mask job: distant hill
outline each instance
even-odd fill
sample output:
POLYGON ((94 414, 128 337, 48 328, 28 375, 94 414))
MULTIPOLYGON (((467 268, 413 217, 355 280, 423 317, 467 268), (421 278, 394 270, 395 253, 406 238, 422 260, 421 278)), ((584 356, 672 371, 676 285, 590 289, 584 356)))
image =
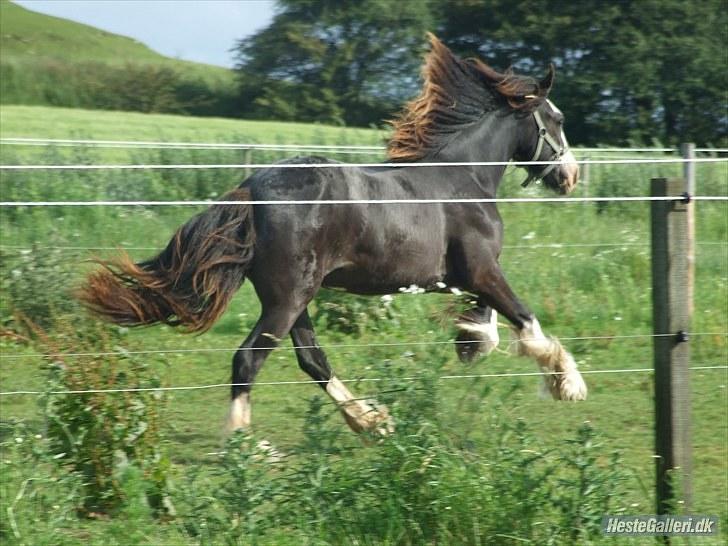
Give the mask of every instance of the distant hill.
POLYGON ((68 20, 31 11, 7 0, 0 1, 0 102, 5 103, 184 113, 207 115, 234 115, 235 75, 230 69, 164 57, 136 40, 68 20))

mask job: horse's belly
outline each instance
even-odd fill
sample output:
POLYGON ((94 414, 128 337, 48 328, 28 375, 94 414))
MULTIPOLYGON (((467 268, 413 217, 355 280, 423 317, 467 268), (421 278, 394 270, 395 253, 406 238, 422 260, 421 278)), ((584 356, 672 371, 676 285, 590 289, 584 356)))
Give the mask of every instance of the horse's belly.
POLYGON ((368 295, 397 293, 403 289, 408 289, 413 285, 426 289, 433 289, 445 276, 445 266, 444 259, 433 263, 432 259, 424 260, 409 260, 405 257, 393 256, 388 260, 363 260, 359 262, 346 264, 330 272, 323 280, 323 286, 329 288, 340 288, 352 293, 368 295))

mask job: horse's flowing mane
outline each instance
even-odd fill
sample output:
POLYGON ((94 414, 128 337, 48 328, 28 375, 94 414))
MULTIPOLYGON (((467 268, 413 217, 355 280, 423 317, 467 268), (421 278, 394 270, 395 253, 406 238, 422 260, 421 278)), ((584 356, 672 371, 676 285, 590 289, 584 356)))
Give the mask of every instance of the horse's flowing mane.
POLYGON ((539 105, 546 94, 535 79, 513 74, 510 70, 505 73, 499 73, 478 59, 461 59, 453 54, 443 43, 432 34, 428 34, 431 46, 422 69, 424 84, 420 95, 406 105, 403 111, 395 120, 391 121, 394 131, 387 148, 389 159, 393 161, 411 161, 424 158, 442 146, 444 137, 459 131, 479 119, 485 114, 505 104, 516 110, 531 110, 539 105))

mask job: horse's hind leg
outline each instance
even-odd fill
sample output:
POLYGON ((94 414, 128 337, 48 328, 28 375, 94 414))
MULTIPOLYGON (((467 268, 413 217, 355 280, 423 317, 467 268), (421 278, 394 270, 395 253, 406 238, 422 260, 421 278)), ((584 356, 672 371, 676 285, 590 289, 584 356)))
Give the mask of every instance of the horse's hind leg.
POLYGON ((499 336, 497 328, 497 311, 486 305, 478 305, 459 316, 456 325, 459 331, 456 341, 456 351, 460 360, 464 362, 470 362, 479 354, 486 356, 496 348, 499 342, 499 336))
POLYGON ((375 406, 374 402, 355 398, 342 381, 336 377, 331 368, 324 353, 317 344, 312 324, 308 313, 305 309, 297 319, 291 330, 291 335, 300 367, 319 384, 319 385, 337 404, 350 428, 356 432, 369 431, 385 434, 392 431, 393 427, 387 409, 380 405, 375 406))
POLYGON ((229 432, 239 429, 247 429, 251 423, 251 405, 250 394, 255 377, 269 354, 278 344, 280 340, 288 334, 301 309, 289 306, 264 306, 260 319, 253 330, 235 353, 232 364, 232 386, 231 391, 232 401, 226 427, 229 432))
POLYGON ((565 350, 557 339, 545 336, 535 315, 519 301, 509 286, 497 264, 490 264, 487 268, 479 269, 471 273, 471 289, 479 294, 479 302, 491 306, 504 316, 513 324, 518 340, 518 355, 533 357, 544 373, 544 386, 554 399, 563 400, 586 400, 587 388, 571 354, 565 350))

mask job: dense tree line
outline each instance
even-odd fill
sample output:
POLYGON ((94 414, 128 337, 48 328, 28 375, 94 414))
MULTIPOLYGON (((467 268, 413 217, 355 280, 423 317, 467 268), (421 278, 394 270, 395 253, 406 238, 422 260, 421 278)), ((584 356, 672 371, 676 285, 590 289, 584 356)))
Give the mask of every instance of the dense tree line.
POLYGON ((269 26, 237 44, 241 115, 248 117, 361 125, 380 124, 418 90, 418 68, 425 45, 424 32, 432 29, 457 53, 467 56, 477 55, 500 71, 512 66, 515 70, 539 76, 553 60, 557 67, 557 82, 552 95, 567 116, 570 139, 581 144, 650 143, 656 141, 673 144, 683 140, 725 145, 728 135, 726 92, 728 88, 728 11, 723 0, 688 2, 681 0, 582 0, 578 2, 546 0, 423 0, 402 2, 397 0, 278 0, 277 13, 269 26))

